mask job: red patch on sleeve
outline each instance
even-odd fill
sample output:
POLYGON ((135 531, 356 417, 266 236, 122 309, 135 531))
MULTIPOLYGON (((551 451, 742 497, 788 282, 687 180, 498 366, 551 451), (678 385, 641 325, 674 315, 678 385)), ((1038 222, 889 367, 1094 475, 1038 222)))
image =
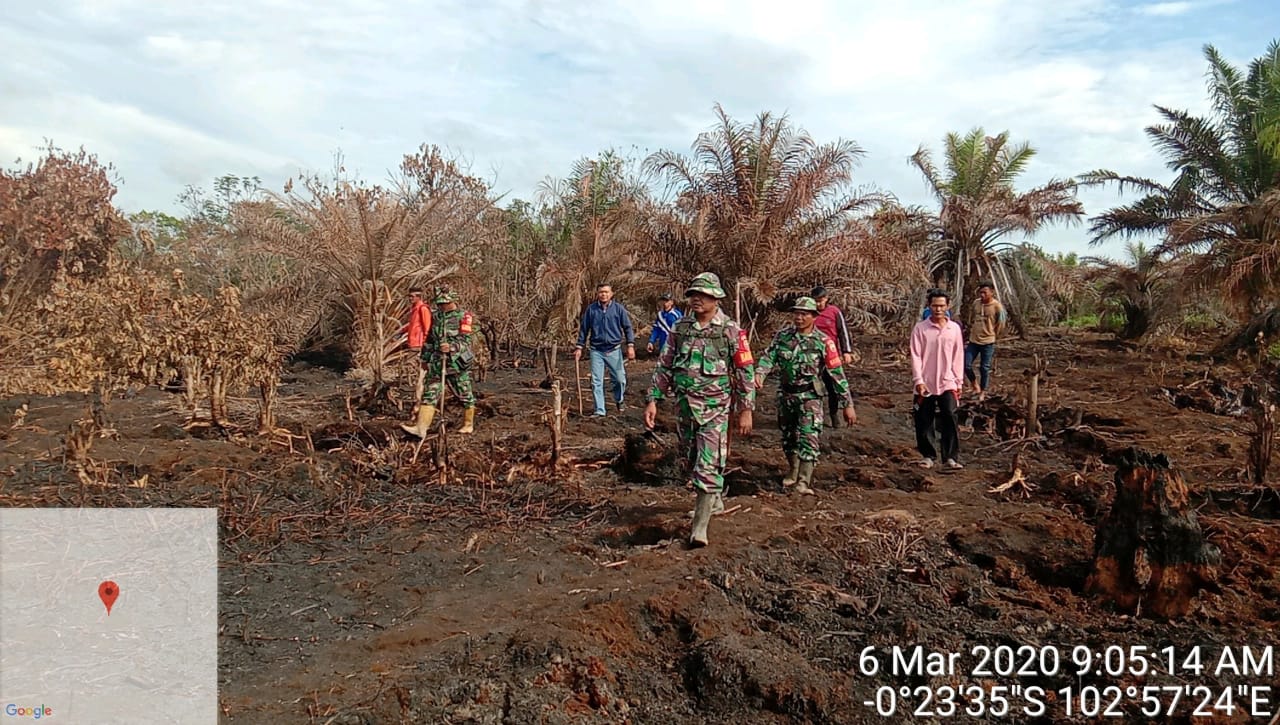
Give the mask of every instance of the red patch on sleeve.
POLYGON ((825 353, 827 368, 832 369, 842 366, 842 358, 834 341, 828 336, 825 341, 825 353))
POLYGON ((473 331, 473 321, 471 313, 465 312, 460 322, 460 332, 463 334, 471 334, 473 331))
POLYGON ((753 362, 753 358, 749 344, 747 333, 743 330, 739 330, 737 349, 734 356, 735 365, 738 367, 745 367, 753 362))

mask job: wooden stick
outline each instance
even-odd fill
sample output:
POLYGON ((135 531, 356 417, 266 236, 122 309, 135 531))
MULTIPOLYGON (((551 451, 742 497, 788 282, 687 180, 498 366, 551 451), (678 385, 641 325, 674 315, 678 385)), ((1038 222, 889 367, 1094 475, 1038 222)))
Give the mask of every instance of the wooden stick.
POLYGON ((554 378, 551 386, 553 398, 552 418, 549 422, 551 431, 551 465, 553 469, 561 461, 562 427, 563 416, 562 409, 562 399, 560 381, 554 378))
POLYGON ((741 281, 735 281, 735 322, 741 323, 741 281))
POLYGON ((1043 432, 1038 417, 1037 409, 1038 405, 1038 385, 1040 376, 1047 371, 1047 363, 1041 359, 1039 355, 1034 355, 1034 368, 1023 372, 1028 378, 1028 393, 1026 419, 1026 428, 1028 437, 1033 435, 1038 436, 1043 432))
POLYGON ((575 360, 575 373, 577 396, 578 408, 580 417, 584 416, 583 405, 583 397, 581 380, 580 365, 580 355, 575 360))
POLYGON ((1271 462, 1275 423, 1275 405, 1270 402, 1270 387, 1264 383, 1260 386, 1250 386, 1246 388, 1245 403, 1253 406, 1252 414, 1254 429, 1252 433, 1248 454, 1248 468, 1253 482, 1257 485, 1263 485, 1266 481, 1267 475, 1271 462))
POLYGON ((448 353, 443 353, 441 359, 442 363, 441 382, 442 384, 438 404, 438 414, 443 416, 445 400, 447 396, 447 379, 448 353))

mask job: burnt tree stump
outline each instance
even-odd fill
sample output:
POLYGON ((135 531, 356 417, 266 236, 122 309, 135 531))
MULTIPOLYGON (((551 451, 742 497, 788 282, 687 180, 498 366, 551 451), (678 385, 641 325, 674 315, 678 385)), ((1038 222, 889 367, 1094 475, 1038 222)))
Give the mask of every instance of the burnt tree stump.
POLYGON ((672 434, 658 434, 655 430, 642 433, 627 433, 624 437, 623 451, 617 458, 615 469, 623 479, 632 482, 640 482, 659 485, 670 479, 674 480, 680 478, 681 472, 673 445, 674 441, 669 441, 664 437, 672 434))
POLYGON ((1259 485, 1265 484, 1271 461, 1275 424, 1275 404, 1271 402, 1271 389, 1265 382, 1260 385, 1250 385, 1245 389, 1244 398, 1246 404, 1251 408, 1254 427, 1250 442, 1248 466, 1252 483, 1259 485))
POLYGON ((1131 447, 1109 457, 1117 467, 1115 478, 1116 492, 1112 509, 1096 528, 1094 551, 1094 567, 1085 584, 1086 592, 1112 601, 1119 609, 1136 614, 1144 612, 1159 618, 1173 618, 1189 613, 1200 590, 1214 587, 1221 555, 1217 547, 1207 543, 1189 501, 1187 485, 1165 455, 1131 447))

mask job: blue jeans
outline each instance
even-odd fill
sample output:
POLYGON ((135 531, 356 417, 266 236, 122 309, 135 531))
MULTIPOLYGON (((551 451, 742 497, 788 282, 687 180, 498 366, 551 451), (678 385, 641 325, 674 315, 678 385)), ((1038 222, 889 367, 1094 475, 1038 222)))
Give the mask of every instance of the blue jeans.
POLYGON ((606 352, 590 349, 590 364, 593 396, 596 415, 604 415, 606 411, 604 393, 604 373, 607 366, 613 382, 614 401, 618 403, 622 402, 626 386, 626 375, 623 363, 623 350, 621 346, 606 352))
POLYGON ((995 343, 983 344, 970 343, 966 343, 964 360, 965 376, 970 383, 974 382, 975 376, 972 368, 975 358, 979 358, 980 374, 980 389, 985 392, 988 387, 990 373, 995 350, 995 343))

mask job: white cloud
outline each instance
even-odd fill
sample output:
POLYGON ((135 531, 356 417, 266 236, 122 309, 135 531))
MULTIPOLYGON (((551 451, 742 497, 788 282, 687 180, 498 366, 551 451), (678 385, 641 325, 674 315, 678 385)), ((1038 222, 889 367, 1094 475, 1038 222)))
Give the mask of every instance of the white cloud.
POLYGON ((1142 5, 1136 8, 1137 12, 1143 15, 1162 17, 1169 17, 1182 15, 1191 11, 1196 6, 1190 2, 1161 2, 1150 4, 1142 5))
MULTIPOLYGON (((31 155, 45 137, 67 148, 83 144, 117 166, 125 182, 119 199, 127 206, 171 208, 183 184, 206 184, 219 174, 259 175, 275 187, 301 166, 324 171, 340 148, 350 169, 375 180, 424 141, 455 149, 504 192, 528 198, 544 176, 564 174, 573 160, 610 146, 684 150, 714 121, 711 108, 718 101, 736 118, 747 119, 764 110, 788 114, 820 141, 851 137, 870 152, 858 176, 911 202, 928 202, 923 184, 905 160, 922 143, 936 149, 945 133, 979 125, 1029 141, 1041 151, 1024 180, 1028 185, 1101 167, 1160 177, 1165 173, 1141 130, 1156 119, 1150 104, 1204 110, 1201 43, 1214 42, 1233 59, 1248 60, 1266 44, 1234 40, 1236 23, 1215 35, 1215 17, 1199 2, 1168 2, 1133 7, 1117 0, 1036 3, 996 0, 843 3, 832 0, 656 0, 643 4, 609 0, 493 0, 483 3, 346 0, 318 5, 295 0, 155 4, 138 0, 50 0, 11 12, 0 24, 0 159, 31 155), (1179 28, 1151 31, 1152 17, 1178 14, 1179 28)), ((1082 245, 1079 228, 1042 235, 1049 246, 1082 245)), ((1116 202, 1109 192, 1091 192, 1085 197, 1093 212, 1116 202)), ((1259 27, 1271 12, 1258 0, 1251 10, 1259 27)))

